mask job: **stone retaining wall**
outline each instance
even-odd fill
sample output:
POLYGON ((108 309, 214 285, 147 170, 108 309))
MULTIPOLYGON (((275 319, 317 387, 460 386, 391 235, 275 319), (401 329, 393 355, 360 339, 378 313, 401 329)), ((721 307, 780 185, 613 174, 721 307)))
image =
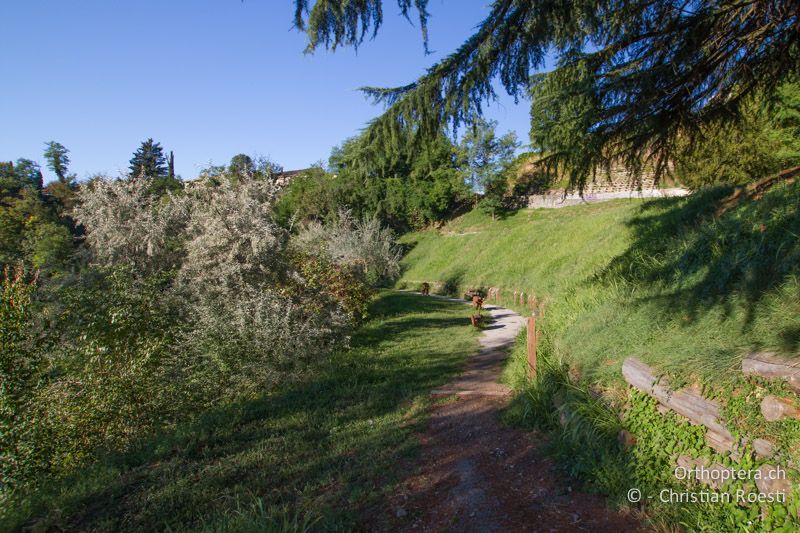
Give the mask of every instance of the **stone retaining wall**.
POLYGON ((616 199, 635 199, 684 196, 690 194, 690 190, 679 188, 657 189, 652 188, 639 191, 630 189, 619 185, 611 185, 585 191, 582 197, 579 193, 565 194, 561 192, 551 192, 544 194, 530 195, 522 199, 523 206, 530 208, 558 208, 581 204, 601 202, 616 199))

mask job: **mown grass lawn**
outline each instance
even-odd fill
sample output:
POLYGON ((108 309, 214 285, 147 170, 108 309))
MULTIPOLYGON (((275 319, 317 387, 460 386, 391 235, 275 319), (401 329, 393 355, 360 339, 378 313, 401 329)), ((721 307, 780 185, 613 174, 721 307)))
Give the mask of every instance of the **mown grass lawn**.
POLYGON ((430 389, 445 383, 477 348, 477 335, 468 324, 469 309, 465 305, 404 293, 381 291, 372 308, 371 319, 352 336, 351 349, 336 354, 306 381, 259 399, 211 412, 173 431, 155 437, 132 453, 110 457, 66 480, 51 483, 29 496, 18 495, 7 503, 0 529, 6 530, 29 526, 75 530, 166 530, 261 531, 302 528, 311 525, 328 529, 353 529, 375 521, 387 509, 383 499, 414 459, 417 447, 414 431, 423 422, 430 389))

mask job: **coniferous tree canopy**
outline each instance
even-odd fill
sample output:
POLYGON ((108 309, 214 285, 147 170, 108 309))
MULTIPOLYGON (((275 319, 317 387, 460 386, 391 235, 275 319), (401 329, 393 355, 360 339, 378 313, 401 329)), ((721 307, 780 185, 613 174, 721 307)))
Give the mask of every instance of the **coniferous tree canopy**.
POLYGON ((46 148, 44 155, 48 166, 56 175, 59 182, 67 183, 73 180, 67 174, 70 161, 68 156, 69 150, 60 143, 51 141, 45 144, 46 148))
MULTIPOLYGON (((401 130, 412 130, 416 136, 433 138, 447 122, 452 125, 471 121, 480 114, 482 104, 496 97, 492 81, 499 78, 507 92, 516 98, 530 92, 533 96, 535 139, 550 169, 568 172, 572 185, 580 188, 595 171, 620 161, 636 172, 649 166, 658 177, 668 170, 678 139, 699 135, 707 124, 737 119, 742 101, 758 91, 768 93, 800 70, 798 3, 787 0, 750 1, 584 0, 495 0, 474 34, 462 46, 413 83, 393 89, 365 88, 365 93, 389 107, 364 133, 368 141, 388 146, 401 130), (544 59, 551 53, 556 57, 555 69, 531 82, 531 73, 547 66, 544 59)), ((295 0, 298 27, 309 33, 309 49, 359 44, 367 34, 376 32, 382 20, 383 1, 318 0, 312 7, 307 0, 295 0)), ((413 6, 419 12, 424 34, 427 0, 397 0, 406 17, 413 6)))
POLYGON ((742 103, 739 119, 732 123, 714 124, 703 128, 702 134, 691 140, 679 140, 674 163, 675 175, 682 184, 694 188, 717 183, 742 185, 756 178, 775 174, 782 170, 800 165, 800 84, 790 83, 781 86, 768 98, 758 94, 742 103))
POLYGON ((362 136, 350 139, 333 150, 329 163, 331 171, 337 176, 333 183, 338 204, 346 206, 359 218, 375 216, 385 225, 402 232, 414 228, 420 228, 448 217, 465 205, 472 195, 465 181, 463 154, 442 131, 437 137, 416 148, 406 135, 394 140, 396 144, 392 150, 376 150, 374 145, 362 136))
POLYGON ((134 178, 143 177, 151 178, 161 176, 167 176, 168 172, 167 161, 160 143, 155 143, 151 137, 141 144, 130 161, 130 173, 134 178))
POLYGON ((149 181, 148 193, 159 197, 164 195, 169 191, 177 191, 181 189, 182 183, 174 173, 174 154, 170 150, 169 157, 165 156, 162 146, 150 138, 143 142, 130 161, 130 175, 132 179, 144 178, 149 181))
MULTIPOLYGON (((307 51, 312 51, 321 45, 334 50, 341 45, 350 45, 357 48, 368 34, 375 36, 383 20, 382 0, 316 0, 309 7, 309 0, 295 0, 295 25, 301 30, 306 32, 309 38, 307 51)), ((427 0, 412 0, 397 0, 402 15, 409 20, 412 8, 417 9, 424 44, 427 53, 427 22, 428 14, 426 10, 427 0)))

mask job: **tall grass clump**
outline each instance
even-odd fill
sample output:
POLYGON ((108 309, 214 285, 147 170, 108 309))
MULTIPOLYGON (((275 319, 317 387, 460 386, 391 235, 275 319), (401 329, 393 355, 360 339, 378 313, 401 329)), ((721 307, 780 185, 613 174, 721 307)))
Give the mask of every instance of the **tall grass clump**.
MULTIPOLYGON (((618 436, 623 426, 618 414, 619 406, 598 392, 593 391, 583 382, 570 373, 569 365, 555 357, 545 341, 543 348, 537 351, 537 372, 522 384, 520 393, 502 415, 508 423, 537 429, 550 434, 551 439, 547 448, 559 461, 568 476, 590 481, 586 488, 607 494, 619 494, 629 479, 628 460, 619 445, 618 436)), ((526 358, 525 346, 518 346, 512 356, 517 362, 526 358)))

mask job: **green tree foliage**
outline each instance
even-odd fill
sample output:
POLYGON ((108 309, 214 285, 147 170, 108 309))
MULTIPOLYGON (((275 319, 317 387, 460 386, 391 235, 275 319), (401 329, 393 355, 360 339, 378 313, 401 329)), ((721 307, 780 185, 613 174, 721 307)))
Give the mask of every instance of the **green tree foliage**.
POLYGON ((283 171, 282 166, 265 157, 259 156, 254 157, 244 154, 238 154, 233 156, 227 166, 223 165, 215 165, 202 170, 200 174, 200 179, 207 184, 218 186, 224 181, 255 180, 273 183, 283 171))
POLYGON ((17 178, 21 183, 23 187, 27 187, 37 191, 41 191, 43 187, 43 176, 39 164, 29 159, 18 159, 15 166, 14 173, 17 178))
POLYGON ((432 141, 419 145, 414 145, 408 135, 398 141, 391 151, 376 150, 366 137, 361 136, 347 141, 332 153, 330 161, 331 170, 336 176, 334 181, 339 205, 352 210, 356 217, 377 216, 382 223, 400 231, 420 227, 444 219, 463 206, 472 195, 465 183, 459 149, 441 132, 432 141))
POLYGON ((44 154, 48 167, 56 174, 58 181, 62 183, 70 184, 75 180, 74 175, 69 175, 68 171, 70 160, 68 155, 69 150, 59 143, 55 141, 50 141, 45 144, 46 148, 44 154))
POLYGON ((130 175, 135 178, 142 178, 148 181, 148 188, 150 193, 160 197, 169 191, 176 191, 181 189, 181 183, 174 174, 174 155, 171 151, 168 160, 160 143, 154 142, 152 138, 143 141, 130 160, 130 175))
POLYGON ((401 232, 413 228, 418 228, 446 218, 465 206, 472 195, 464 179, 462 152, 443 133, 432 141, 418 145, 411 144, 409 135, 399 139, 390 150, 377 150, 362 136, 351 138, 332 151, 327 174, 322 168, 313 168, 301 175, 294 177, 283 192, 277 209, 282 221, 336 220, 341 209, 350 210, 355 218, 362 219, 375 216, 382 224, 401 232))
MULTIPOLYGON (((555 57, 555 70, 535 82, 533 99, 544 98, 537 121, 545 126, 539 138, 551 172, 564 171, 578 189, 599 169, 607 169, 612 163, 621 162, 637 174, 648 166, 659 176, 666 172, 680 140, 701 135, 704 126, 735 117, 747 96, 771 89, 800 70, 800 27, 796 2, 781 0, 769 2, 736 2, 732 0, 675 2, 667 0, 636 2, 616 0, 533 2, 526 0, 495 0, 474 34, 454 52, 413 83, 392 89, 366 88, 366 93, 389 108, 366 129, 365 138, 379 147, 386 147, 403 132, 433 139, 446 123, 470 122, 481 113, 482 103, 495 97, 494 78, 499 78, 507 92, 516 98, 531 91, 530 72, 543 68, 548 55, 555 57), (563 129, 559 117, 569 117, 563 129)), ((381 20, 383 1, 318 0, 310 9, 306 0, 296 0, 298 26, 309 34, 309 49, 358 44, 367 30, 376 30, 381 20)), ((414 2, 424 22, 427 0, 414 2)), ((411 3, 400 1, 407 11, 411 3)))
POLYGON ((135 151, 130 161, 130 174, 135 178, 143 177, 148 178, 167 175, 167 161, 160 143, 154 142, 152 138, 149 138, 142 142, 140 147, 135 151))
POLYGON ((338 210, 337 184, 337 176, 327 172, 320 166, 315 166, 302 173, 292 177, 291 181, 282 192, 276 205, 276 215, 283 225, 289 225, 296 221, 322 221, 329 220, 338 210))
POLYGON ((496 132, 497 121, 487 121, 481 118, 472 123, 466 130, 462 138, 460 146, 468 168, 468 179, 473 190, 480 191, 485 191, 490 182, 495 179, 513 160, 515 151, 519 145, 515 133, 511 132, 499 137, 496 132))
POLYGON ((512 163, 514 159, 514 153, 519 145, 515 134, 511 132, 499 137, 496 132, 497 121, 489 121, 479 118, 467 129, 461 141, 460 148, 467 168, 468 180, 473 191, 480 192, 483 196, 480 202, 481 208, 493 215, 503 209, 507 186, 506 170, 512 163))
POLYGON ((46 145, 44 155, 48 166, 57 176, 57 180, 48 184, 44 190, 45 197, 50 205, 55 211, 61 222, 67 226, 73 234, 79 234, 79 230, 75 225, 70 215, 76 201, 76 175, 68 173, 70 160, 68 156, 69 150, 59 143, 51 140, 46 145))
POLYGON ((23 260, 48 273, 64 269, 73 251, 73 241, 69 224, 59 215, 65 207, 62 199, 51 194, 51 187, 63 187, 68 192, 67 199, 72 193, 72 188, 64 181, 57 181, 42 189, 42 175, 38 164, 32 160, 20 159, 15 163, 0 163, 0 265, 11 265, 23 260))
POLYGON ((43 177, 39 166, 36 162, 26 159, 18 159, 16 163, 8 162, 0 162, 0 194, 7 197, 15 195, 24 189, 39 193, 43 187, 43 177))
POLYGON ((25 232, 25 236, 22 245, 23 256, 27 259, 34 268, 47 273, 65 269, 68 265, 75 250, 74 240, 69 228, 65 225, 57 222, 50 221, 31 225, 25 232))
POLYGON ((681 182, 694 188, 717 183, 723 183, 741 185, 756 178, 776 173, 781 170, 800 164, 800 83, 787 83, 778 88, 776 92, 768 97, 758 96, 750 98, 742 105, 740 118, 734 123, 724 121, 706 126, 702 130, 702 135, 694 139, 685 141, 681 144, 675 158, 675 173, 681 182))
MULTIPOLYGON (((355 2, 344 0, 316 0, 310 8, 308 0, 295 0, 295 24, 301 31, 306 31, 309 37, 308 51, 312 51, 319 45, 334 49, 341 45, 351 45, 357 48, 368 34, 375 36, 383 21, 382 0, 371 0, 355 2)), ((396 0, 402 16, 409 18, 412 7, 417 10, 424 43, 427 51, 427 22, 428 14, 426 10, 427 0, 412 0, 400 0, 396 0)))
POLYGON ((245 154, 238 154, 233 156, 228 166, 228 172, 235 175, 239 176, 251 174, 255 171, 255 164, 252 158, 245 154))

